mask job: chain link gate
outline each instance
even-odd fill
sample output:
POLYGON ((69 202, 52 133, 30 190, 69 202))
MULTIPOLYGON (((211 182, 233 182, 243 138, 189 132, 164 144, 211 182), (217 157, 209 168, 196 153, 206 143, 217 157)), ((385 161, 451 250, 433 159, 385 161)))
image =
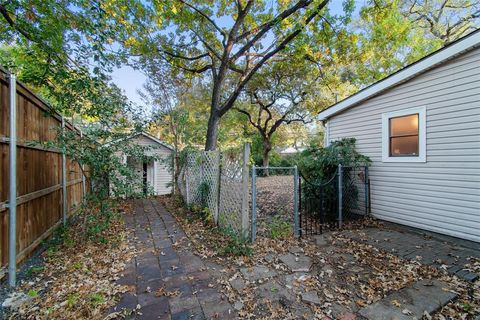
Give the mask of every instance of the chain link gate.
POLYGON ((258 233, 265 235, 269 235, 273 237, 282 235, 283 232, 293 233, 296 237, 299 236, 299 187, 298 170, 296 166, 292 167, 259 167, 253 166, 251 175, 252 211, 251 230, 252 242, 254 242, 258 233))
POLYGON ((339 165, 335 173, 327 181, 319 183, 308 179, 302 175, 299 177, 300 202, 300 235, 312 235, 321 234, 325 228, 330 229, 342 226, 344 221, 349 221, 365 217, 370 213, 370 182, 368 176, 368 167, 364 166, 345 166, 339 165))

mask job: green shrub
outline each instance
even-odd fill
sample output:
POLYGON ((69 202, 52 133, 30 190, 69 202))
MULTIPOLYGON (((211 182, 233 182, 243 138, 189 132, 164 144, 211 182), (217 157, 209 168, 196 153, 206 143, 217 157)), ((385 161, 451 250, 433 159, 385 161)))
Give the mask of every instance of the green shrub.
POLYGON ((221 229, 222 233, 227 236, 228 240, 226 245, 220 250, 223 255, 244 256, 249 256, 253 254, 253 250, 247 237, 241 235, 235 230, 230 226, 226 226, 221 229))
POLYGON ((289 236, 292 232, 292 229, 289 223, 278 216, 274 216, 272 221, 268 224, 267 228, 269 231, 270 236, 272 239, 285 238, 289 236))
MULTIPOLYGON (((297 158, 297 164, 301 173, 308 183, 302 183, 302 201, 308 201, 308 199, 319 199, 318 191, 321 189, 323 193, 323 199, 324 211, 329 220, 335 220, 336 215, 337 197, 338 189, 335 175, 339 164, 347 168, 343 171, 344 178, 348 176, 352 167, 365 166, 370 165, 371 161, 367 156, 362 155, 355 150, 355 138, 345 138, 331 143, 329 147, 323 148, 316 146, 311 146, 301 153, 297 158)), ((357 204, 358 189, 354 183, 347 186, 350 190, 344 190, 344 203, 357 204)))

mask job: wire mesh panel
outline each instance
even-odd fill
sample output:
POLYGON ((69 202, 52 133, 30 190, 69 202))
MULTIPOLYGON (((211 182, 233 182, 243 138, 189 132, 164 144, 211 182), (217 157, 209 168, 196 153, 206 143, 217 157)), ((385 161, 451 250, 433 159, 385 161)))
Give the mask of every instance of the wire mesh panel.
POLYGON ((252 171, 252 209, 253 213, 252 222, 252 240, 255 240, 257 234, 274 238, 287 236, 292 234, 295 230, 296 212, 298 208, 296 204, 298 192, 295 180, 296 174, 296 167, 254 167, 252 171))
POLYGON ((240 232, 242 229, 242 206, 244 194, 243 185, 243 158, 240 152, 236 153, 222 154, 221 160, 220 179, 219 218, 219 226, 226 228, 230 228, 235 231, 240 232))
POLYGON ((186 185, 187 203, 190 205, 197 205, 208 209, 213 216, 218 212, 218 193, 219 163, 220 155, 218 151, 203 151, 203 152, 188 153, 185 171, 186 171, 186 185))
POLYGON ((229 231, 244 235, 248 234, 248 225, 249 216, 248 203, 249 199, 248 180, 248 163, 250 146, 245 145, 243 153, 238 150, 227 153, 221 153, 217 151, 201 152, 193 152, 188 154, 184 165, 179 173, 178 182, 178 187, 185 201, 189 205, 194 205, 204 208, 208 208, 213 217, 220 227, 229 229, 229 231))

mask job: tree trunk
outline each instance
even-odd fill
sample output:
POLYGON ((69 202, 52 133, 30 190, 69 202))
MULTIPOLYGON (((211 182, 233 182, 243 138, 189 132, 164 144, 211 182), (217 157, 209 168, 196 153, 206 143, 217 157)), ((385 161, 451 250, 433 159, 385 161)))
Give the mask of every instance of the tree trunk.
POLYGON ((208 123, 206 142, 205 149, 207 151, 215 150, 217 146, 218 134, 219 125, 220 121, 220 116, 216 109, 212 106, 208 123))
POLYGON ((269 152, 272 150, 268 149, 264 149, 263 151, 263 155, 262 159, 263 163, 262 165, 265 167, 268 167, 269 165, 269 152))
MULTIPOLYGON (((272 147, 269 141, 268 140, 264 140, 263 142, 263 146, 262 163, 263 167, 269 168, 269 154, 272 148, 272 147)), ((268 176, 269 176, 269 170, 267 169, 265 171, 265 175, 268 176)))

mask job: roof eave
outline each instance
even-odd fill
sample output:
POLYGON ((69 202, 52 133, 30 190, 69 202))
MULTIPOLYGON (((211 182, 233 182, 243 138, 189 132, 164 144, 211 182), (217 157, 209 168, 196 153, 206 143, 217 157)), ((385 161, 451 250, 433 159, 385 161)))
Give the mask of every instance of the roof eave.
POLYGON ((428 70, 445 61, 449 60, 458 55, 464 52, 472 49, 480 45, 480 29, 470 34, 418 61, 377 82, 338 103, 331 106, 318 114, 319 121, 325 121, 341 112, 369 99, 428 70))

